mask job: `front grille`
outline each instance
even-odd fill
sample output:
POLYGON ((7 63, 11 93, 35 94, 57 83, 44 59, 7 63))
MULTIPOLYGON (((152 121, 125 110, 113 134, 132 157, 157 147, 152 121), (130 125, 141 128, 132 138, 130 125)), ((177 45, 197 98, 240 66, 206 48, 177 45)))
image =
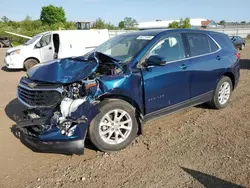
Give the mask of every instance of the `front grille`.
POLYGON ((32 107, 52 107, 58 105, 61 101, 61 94, 62 96, 60 89, 55 89, 57 88, 51 89, 47 89, 41 88, 43 89, 35 88, 37 89, 29 88, 29 87, 22 84, 21 83, 18 87, 18 96, 19 100, 27 106, 32 107))

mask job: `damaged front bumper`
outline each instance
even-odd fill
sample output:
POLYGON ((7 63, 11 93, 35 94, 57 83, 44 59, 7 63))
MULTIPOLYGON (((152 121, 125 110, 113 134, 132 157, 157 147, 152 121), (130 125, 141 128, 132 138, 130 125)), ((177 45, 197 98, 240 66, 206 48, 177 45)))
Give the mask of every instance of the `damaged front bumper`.
POLYGON ((34 110, 30 111, 25 111, 22 120, 18 121, 16 126, 14 127, 13 131, 17 137, 18 136, 22 143, 33 151, 38 152, 50 153, 73 154, 82 155, 84 152, 84 145, 86 137, 89 124, 87 118, 83 117, 75 119, 68 119, 64 121, 69 121, 74 123, 74 133, 69 135, 62 134, 62 128, 58 126, 50 124, 53 117, 46 115, 43 116, 39 114, 34 118, 34 110), (31 112, 33 117, 30 116, 31 112))
POLYGON ((36 152, 53 153, 69 154, 73 154, 82 155, 84 152, 84 148, 85 138, 79 140, 67 141, 45 141, 41 141, 40 139, 27 136, 27 135, 21 133, 21 135, 20 139, 22 142, 24 144, 34 151, 36 152))

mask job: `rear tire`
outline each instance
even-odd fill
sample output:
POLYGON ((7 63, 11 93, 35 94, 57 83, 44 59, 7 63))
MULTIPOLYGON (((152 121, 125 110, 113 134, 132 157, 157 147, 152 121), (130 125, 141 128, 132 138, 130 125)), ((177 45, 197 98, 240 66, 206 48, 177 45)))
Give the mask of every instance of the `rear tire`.
POLYGON ((26 70, 27 71, 34 66, 40 63, 36 60, 34 59, 29 59, 24 62, 24 66, 26 70))
POLYGON ((108 151, 117 151, 123 149, 129 145, 136 138, 138 131, 138 125, 137 120, 135 116, 135 108, 125 101, 116 99, 108 99, 110 100, 105 100, 100 103, 99 109, 100 113, 91 121, 89 129, 89 137, 92 142, 99 150, 107 152, 108 151))
POLYGON ((245 48, 245 44, 242 44, 240 48, 240 50, 243 50, 245 48))
POLYGON ((226 76, 223 76, 218 83, 215 91, 211 103, 210 101, 210 105, 212 108, 219 109, 225 108, 227 106, 230 99, 233 87, 232 82, 230 78, 226 76))

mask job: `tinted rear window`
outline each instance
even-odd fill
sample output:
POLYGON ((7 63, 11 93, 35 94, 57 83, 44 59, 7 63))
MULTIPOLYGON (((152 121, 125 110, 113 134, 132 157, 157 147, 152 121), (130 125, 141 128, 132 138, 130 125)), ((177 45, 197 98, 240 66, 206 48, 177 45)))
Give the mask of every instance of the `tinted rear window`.
POLYGON ((191 56, 197 56, 211 53, 216 51, 220 48, 219 47, 208 35, 200 33, 191 33, 187 34, 187 39, 189 44, 191 56))
POLYGON ((210 47, 208 42, 207 35, 203 34, 199 34, 195 33, 197 34, 187 34, 187 37, 190 49, 191 55, 192 56, 196 56, 205 54, 210 53, 210 47))

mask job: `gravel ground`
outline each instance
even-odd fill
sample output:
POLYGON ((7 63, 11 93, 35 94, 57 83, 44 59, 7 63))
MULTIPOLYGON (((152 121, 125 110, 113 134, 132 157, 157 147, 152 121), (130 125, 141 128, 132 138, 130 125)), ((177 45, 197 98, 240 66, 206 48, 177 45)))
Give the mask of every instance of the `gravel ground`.
POLYGON ((25 71, 6 71, 3 64, 4 50, 0 49, 0 62, 3 67, 0 71, 0 117, 1 121, 0 132, 0 188, 11 187, 15 188, 20 187, 30 188, 39 187, 71 187, 100 188, 122 187, 127 188, 144 187, 206 187, 210 188, 219 187, 250 187, 250 71, 250 45, 246 45, 245 50, 241 52, 241 77, 239 85, 234 92, 229 106, 222 110, 212 110, 203 105, 178 112, 147 123, 144 128, 144 133, 133 142, 127 149, 112 153, 104 153, 96 151, 90 143, 86 144, 85 154, 81 156, 73 156, 53 154, 35 153, 21 143, 11 132, 11 128, 15 123, 14 119, 23 107, 16 99, 16 87, 21 76, 25 75, 25 71))

